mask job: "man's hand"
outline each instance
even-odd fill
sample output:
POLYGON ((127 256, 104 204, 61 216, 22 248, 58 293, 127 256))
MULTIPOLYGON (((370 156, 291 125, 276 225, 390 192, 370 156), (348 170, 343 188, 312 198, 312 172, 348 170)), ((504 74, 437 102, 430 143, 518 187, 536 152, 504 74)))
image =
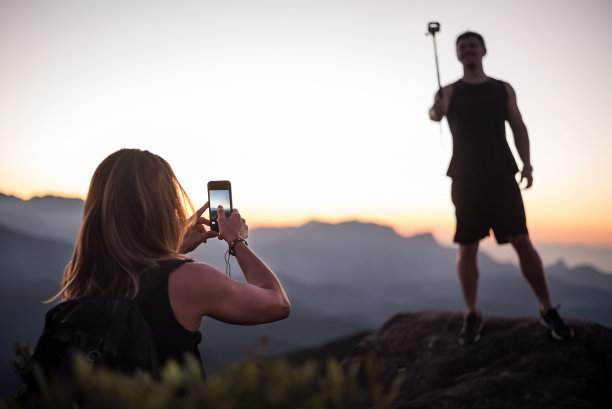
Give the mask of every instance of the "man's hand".
POLYGON ((531 187, 533 183, 533 174, 532 176, 533 167, 530 165, 524 165, 524 166, 521 172, 521 178, 519 182, 520 185, 525 179, 527 182, 525 186, 524 189, 527 189, 531 187))
POLYGON ((220 234, 214 231, 205 229, 204 225, 210 226, 209 220, 201 216, 209 207, 209 202, 206 202, 204 206, 199 209, 196 214, 191 217, 196 219, 195 223, 191 226, 189 228, 185 234, 179 252, 185 254, 194 250, 202 243, 206 243, 207 239, 218 236, 220 234))
POLYGON ((429 113, 430 119, 434 121, 441 121, 447 112, 448 106, 452 97, 453 91, 452 85, 447 85, 435 93, 433 106, 430 108, 429 113))

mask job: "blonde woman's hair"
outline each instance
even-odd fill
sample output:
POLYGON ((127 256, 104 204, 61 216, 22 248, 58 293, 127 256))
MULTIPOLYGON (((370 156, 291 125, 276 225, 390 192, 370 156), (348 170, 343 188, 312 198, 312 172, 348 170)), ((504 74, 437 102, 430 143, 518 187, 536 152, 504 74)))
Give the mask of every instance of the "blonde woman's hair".
POLYGON ((65 268, 61 290, 52 300, 60 297, 65 300, 90 296, 132 298, 138 293, 140 275, 146 268, 154 266, 161 260, 186 257, 178 252, 183 237, 192 221, 187 212, 193 213, 193 206, 188 196, 178 181, 169 164, 162 158, 147 151, 132 149, 122 149, 105 158, 94 173, 85 202, 83 219, 72 259, 65 268))

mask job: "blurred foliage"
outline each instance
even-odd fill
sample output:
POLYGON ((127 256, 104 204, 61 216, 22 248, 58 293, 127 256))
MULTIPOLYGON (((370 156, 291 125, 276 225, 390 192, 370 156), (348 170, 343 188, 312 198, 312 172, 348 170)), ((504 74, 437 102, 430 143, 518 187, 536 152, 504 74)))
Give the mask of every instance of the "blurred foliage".
POLYGON ((385 390, 379 381, 380 367, 372 356, 349 368, 343 368, 336 359, 331 358, 322 366, 310 360, 298 366, 292 366, 285 359, 260 356, 252 357, 240 365, 228 367, 223 371, 205 379, 196 358, 189 358, 183 366, 170 361, 163 370, 160 382, 153 380, 147 373, 139 372, 132 376, 102 368, 93 368, 83 356, 77 356, 75 363, 75 377, 69 381, 45 376, 37 365, 30 359, 31 353, 28 347, 16 345, 16 359, 13 364, 20 377, 36 387, 26 389, 8 402, 0 403, 0 409, 51 408, 67 409, 86 408, 121 408, 125 409, 138 408, 158 409, 167 408, 209 408, 222 409, 245 408, 388 408, 396 395, 401 379, 396 380, 390 390, 385 390))

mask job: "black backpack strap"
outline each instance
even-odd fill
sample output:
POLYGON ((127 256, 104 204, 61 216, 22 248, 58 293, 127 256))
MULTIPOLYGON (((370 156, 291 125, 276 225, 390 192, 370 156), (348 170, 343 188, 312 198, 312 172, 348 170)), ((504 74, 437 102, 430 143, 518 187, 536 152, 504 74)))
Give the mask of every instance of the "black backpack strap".
POLYGON ((143 272, 140 277, 139 291, 135 300, 138 305, 141 305, 147 298, 168 275, 175 269, 187 262, 194 261, 190 259, 171 259, 169 260, 165 260, 161 262, 156 266, 148 269, 143 272))

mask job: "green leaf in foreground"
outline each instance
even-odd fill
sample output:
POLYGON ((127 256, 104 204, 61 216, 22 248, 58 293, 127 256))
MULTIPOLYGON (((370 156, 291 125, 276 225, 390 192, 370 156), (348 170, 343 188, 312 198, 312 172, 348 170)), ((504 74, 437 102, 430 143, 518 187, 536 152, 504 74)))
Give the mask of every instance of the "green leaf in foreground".
POLYGON ((382 408, 390 406, 398 387, 392 387, 390 391, 385 391, 378 380, 378 366, 374 358, 369 357, 360 364, 347 369, 343 368, 336 359, 329 359, 323 367, 310 360, 297 366, 290 365, 285 359, 259 356, 205 379, 196 358, 190 357, 182 367, 172 361, 163 369, 160 381, 155 381, 147 374, 140 372, 130 376, 103 368, 93 368, 84 357, 78 356, 75 361, 75 377, 69 381, 43 375, 42 371, 29 359, 30 351, 26 347, 16 346, 15 368, 22 378, 34 386, 5 404, 9 409, 36 408, 64 408, 68 409, 85 408, 122 408, 126 409, 201 408, 229 409, 238 408, 359 408, 363 407, 382 408))

